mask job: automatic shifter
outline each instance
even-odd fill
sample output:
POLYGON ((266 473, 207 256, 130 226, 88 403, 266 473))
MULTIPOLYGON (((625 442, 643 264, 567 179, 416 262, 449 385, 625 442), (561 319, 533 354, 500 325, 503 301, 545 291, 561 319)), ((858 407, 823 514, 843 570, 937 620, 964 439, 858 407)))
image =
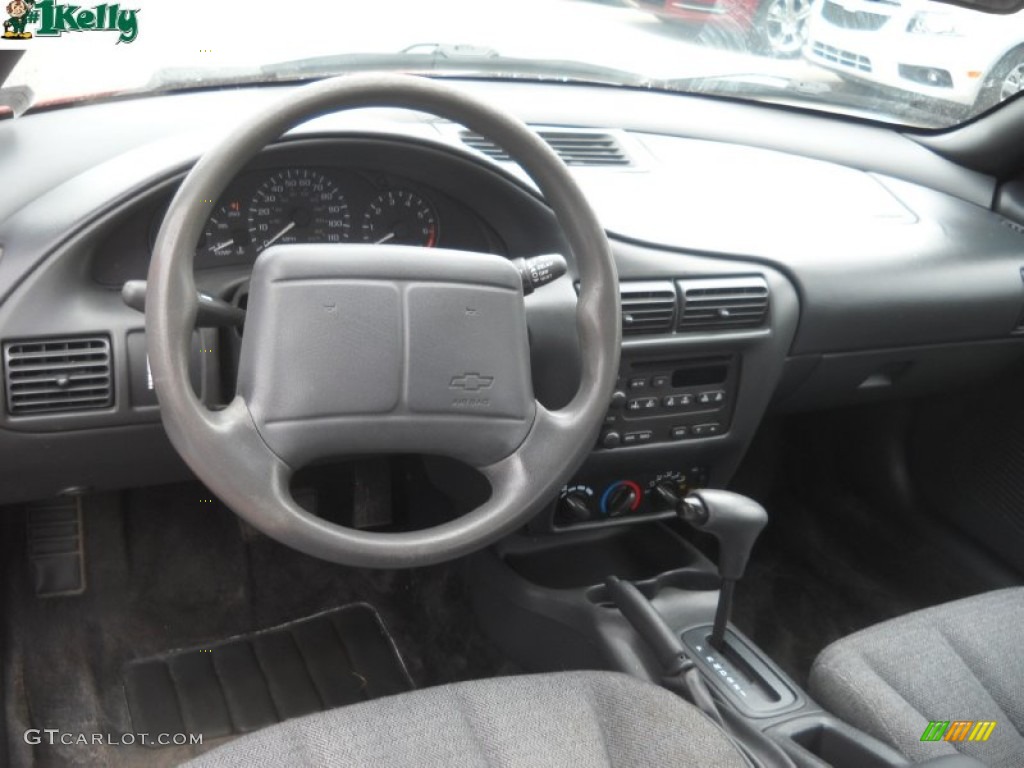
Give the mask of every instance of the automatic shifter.
POLYGON ((730 617, 735 584, 743 575, 754 543, 767 522, 767 514, 762 506, 748 497, 727 491, 708 489, 695 491, 682 499, 671 487, 658 486, 657 491, 663 500, 673 505, 678 515, 695 528, 715 536, 719 542, 719 559, 718 568, 722 583, 710 643, 720 650, 724 644, 724 633, 730 617))

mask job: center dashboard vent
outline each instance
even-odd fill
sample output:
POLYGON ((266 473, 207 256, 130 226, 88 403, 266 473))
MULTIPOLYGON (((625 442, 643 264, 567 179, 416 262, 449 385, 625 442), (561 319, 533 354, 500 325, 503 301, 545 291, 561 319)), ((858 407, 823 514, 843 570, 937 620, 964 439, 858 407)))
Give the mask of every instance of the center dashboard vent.
POLYGON ((710 331, 755 328, 761 327, 766 321, 769 305, 769 293, 767 283, 763 277, 752 276, 748 277, 686 280, 678 282, 683 301, 678 326, 679 331, 710 331))
POLYGON ((113 390, 110 342, 106 336, 90 337, 42 339, 6 342, 3 346, 7 408, 10 415, 35 415, 59 412, 69 412, 109 407, 113 404, 113 390))
POLYGON ((651 282, 621 282, 620 288, 623 335, 649 334, 671 332, 676 314, 677 297, 675 287, 670 281, 653 281, 651 282))
MULTIPOLYGON (((578 130, 539 130, 538 135, 547 142, 568 166, 629 166, 631 162, 615 135, 606 132, 578 130)), ((498 161, 507 162, 511 160, 510 156, 494 142, 476 133, 465 131, 461 135, 462 141, 472 148, 498 161)))

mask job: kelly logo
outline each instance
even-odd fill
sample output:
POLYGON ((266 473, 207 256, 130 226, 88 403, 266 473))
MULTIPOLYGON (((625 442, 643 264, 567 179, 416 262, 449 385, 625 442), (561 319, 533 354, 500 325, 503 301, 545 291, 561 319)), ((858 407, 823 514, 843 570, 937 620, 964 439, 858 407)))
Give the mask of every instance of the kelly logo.
POLYGON ((101 4, 87 9, 77 5, 57 3, 52 0, 12 0, 6 7, 8 18, 3 23, 3 39, 30 39, 34 35, 26 27, 30 24, 39 24, 34 33, 38 37, 58 37, 66 33, 92 31, 119 32, 117 43, 132 43, 138 36, 138 9, 123 8, 118 4, 101 4))
POLYGON ((940 741, 955 742, 972 741, 983 742, 988 740, 997 724, 995 721, 930 721, 919 741, 940 741))

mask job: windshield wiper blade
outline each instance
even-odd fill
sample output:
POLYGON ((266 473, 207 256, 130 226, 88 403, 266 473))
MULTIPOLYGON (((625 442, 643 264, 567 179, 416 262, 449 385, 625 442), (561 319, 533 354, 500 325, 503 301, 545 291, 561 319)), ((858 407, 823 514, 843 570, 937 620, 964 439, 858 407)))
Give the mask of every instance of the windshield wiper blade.
POLYGON ((744 94, 761 91, 765 92, 784 91, 815 95, 829 91, 828 84, 811 80, 798 80, 775 74, 760 72, 729 72, 667 79, 662 82, 663 86, 669 89, 695 93, 726 94, 731 93, 744 94))
POLYGON ((310 77, 370 71, 392 71, 428 74, 499 76, 650 88, 659 86, 652 78, 625 70, 572 60, 548 60, 503 56, 491 48, 460 44, 423 43, 409 46, 400 52, 379 54, 351 53, 306 58, 264 65, 260 69, 264 75, 278 79, 310 77))
POLYGON ((542 60, 503 56, 491 48, 477 46, 424 43, 413 45, 394 53, 345 53, 291 60, 254 67, 220 68, 191 68, 173 67, 161 69, 154 73, 148 84, 137 91, 142 93, 303 81, 341 74, 378 71, 441 76, 498 77, 648 88, 660 87, 657 81, 636 73, 604 66, 569 60, 542 60))

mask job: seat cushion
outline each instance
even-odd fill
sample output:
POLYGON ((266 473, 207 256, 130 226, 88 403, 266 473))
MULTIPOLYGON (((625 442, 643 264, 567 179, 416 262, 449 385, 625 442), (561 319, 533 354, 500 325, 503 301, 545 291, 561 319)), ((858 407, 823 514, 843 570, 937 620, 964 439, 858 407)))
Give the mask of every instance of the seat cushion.
POLYGON ((1024 587, 1001 590, 919 611, 863 630, 833 643, 819 655, 811 671, 809 690, 832 713, 897 748, 909 759, 916 761, 960 751, 994 767, 1024 766, 1024 602, 1024 587), (929 721, 997 721, 988 741, 921 741, 929 721))
POLYGON ((240 738, 186 764, 192 768, 234 766, 444 766, 453 768, 487 766, 538 768, 546 766, 708 766, 715 768, 747 764, 725 736, 695 708, 664 689, 615 672, 573 672, 480 680, 420 690, 290 720, 240 738))

